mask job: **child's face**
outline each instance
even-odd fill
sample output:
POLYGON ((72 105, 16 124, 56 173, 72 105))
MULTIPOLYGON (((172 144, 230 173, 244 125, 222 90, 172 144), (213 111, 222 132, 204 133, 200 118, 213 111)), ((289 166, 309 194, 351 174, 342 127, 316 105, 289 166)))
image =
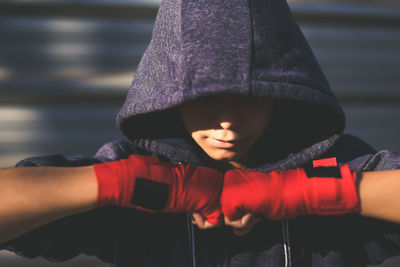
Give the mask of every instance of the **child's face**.
POLYGON ((270 120, 273 103, 272 98, 232 95, 224 94, 196 100, 180 106, 179 111, 185 127, 191 135, 194 140, 204 151, 208 156, 215 160, 221 161, 245 163, 248 155, 252 147, 265 130, 270 120))

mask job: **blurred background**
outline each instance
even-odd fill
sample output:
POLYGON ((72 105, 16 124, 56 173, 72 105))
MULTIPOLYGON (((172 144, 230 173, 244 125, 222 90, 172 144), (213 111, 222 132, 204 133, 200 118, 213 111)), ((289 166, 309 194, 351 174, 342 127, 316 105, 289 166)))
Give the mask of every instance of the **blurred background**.
MULTIPOLYGON (((138 63, 151 37, 151 31, 160 0, 0 0, 0 168, 12 166, 19 160, 26 157, 59 153, 66 155, 86 154, 91 156, 105 142, 123 138, 115 127, 114 119, 122 103, 138 63)), ((400 149, 400 2, 396 0, 290 0, 289 4, 347 115, 347 132, 358 135, 378 149, 400 149)), ((107 265, 89 257, 81 256, 74 260, 63 264, 48 264, 41 260, 30 261, 19 258, 3 251, 0 255, 0 267, 23 266, 69 266, 102 267, 107 265)), ((400 266, 400 260, 392 259, 380 266, 391 267, 400 266)))

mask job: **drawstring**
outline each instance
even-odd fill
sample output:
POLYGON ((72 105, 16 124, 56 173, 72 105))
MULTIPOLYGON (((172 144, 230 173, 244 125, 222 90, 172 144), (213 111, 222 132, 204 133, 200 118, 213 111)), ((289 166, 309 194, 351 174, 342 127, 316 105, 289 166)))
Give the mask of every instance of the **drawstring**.
POLYGON ((283 239, 284 255, 285 267, 291 267, 291 249, 290 245, 288 221, 289 220, 285 219, 281 221, 283 222, 282 223, 283 239))
POLYGON ((194 235, 195 235, 193 223, 192 224, 190 216, 188 213, 187 218, 188 236, 189 245, 190 255, 191 255, 192 267, 197 267, 196 257, 195 244, 195 239, 194 235))

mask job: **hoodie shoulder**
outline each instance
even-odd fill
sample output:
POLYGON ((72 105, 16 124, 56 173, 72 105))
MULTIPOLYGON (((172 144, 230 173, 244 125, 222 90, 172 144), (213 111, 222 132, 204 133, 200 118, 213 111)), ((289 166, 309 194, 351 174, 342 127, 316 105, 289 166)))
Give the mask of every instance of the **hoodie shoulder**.
POLYGON ((116 140, 118 141, 113 141, 105 144, 98 150, 94 157, 99 160, 103 162, 116 160, 120 159, 125 158, 132 154, 149 155, 150 153, 141 148, 129 141, 123 140, 116 140))
POLYGON ((340 136, 340 137, 332 148, 329 152, 337 156, 339 162, 348 162, 360 157, 367 155, 371 155, 376 153, 376 150, 369 144, 360 138, 356 136, 349 134, 344 134, 340 136))
POLYGON ((76 155, 71 156, 67 156, 60 154, 48 155, 44 156, 32 157, 27 158, 20 161, 16 164, 16 167, 23 167, 46 166, 71 167, 83 166, 92 165, 98 163, 117 160, 124 158, 127 158, 130 154, 134 154, 149 155, 150 153, 128 141, 122 140, 117 141, 113 141, 105 144, 96 152, 94 156, 76 155))
POLYGON ((394 169, 400 169, 400 151, 386 150, 376 150, 366 142, 358 137, 348 134, 343 134, 332 148, 327 154, 333 156, 337 157, 339 163, 347 163, 351 169, 359 171, 374 171, 394 169))

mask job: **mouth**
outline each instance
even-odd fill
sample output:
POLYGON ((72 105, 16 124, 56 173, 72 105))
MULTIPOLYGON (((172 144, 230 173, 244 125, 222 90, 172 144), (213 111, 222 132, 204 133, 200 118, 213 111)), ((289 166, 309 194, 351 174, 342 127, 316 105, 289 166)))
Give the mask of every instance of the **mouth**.
POLYGON ((237 144, 238 140, 226 140, 213 138, 209 137, 209 139, 215 147, 227 149, 232 148, 237 144))

